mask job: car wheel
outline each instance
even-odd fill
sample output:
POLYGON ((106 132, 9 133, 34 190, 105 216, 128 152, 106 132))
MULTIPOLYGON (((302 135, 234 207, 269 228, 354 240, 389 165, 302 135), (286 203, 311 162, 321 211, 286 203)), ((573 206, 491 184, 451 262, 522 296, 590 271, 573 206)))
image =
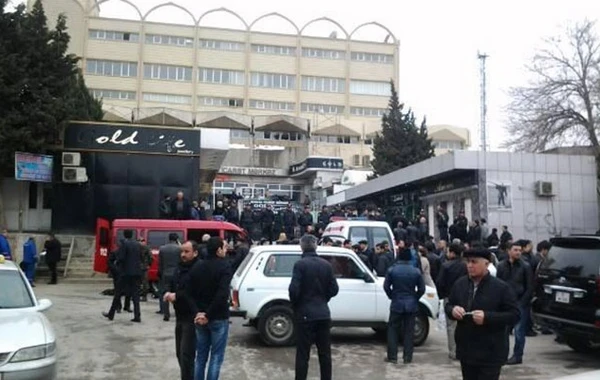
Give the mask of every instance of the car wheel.
POLYGON ((288 346, 293 344, 295 339, 295 328, 293 312, 291 307, 280 305, 270 307, 263 312, 258 323, 258 328, 260 336, 264 343, 270 346, 288 346))
POLYGON ((565 342, 570 348, 579 353, 592 353, 597 352, 600 348, 600 344, 596 344, 588 339, 578 337, 564 336, 565 342))
POLYGON ((429 332, 429 319, 426 313, 420 310, 415 319, 414 342, 414 347, 421 346, 425 342, 428 336, 429 332))

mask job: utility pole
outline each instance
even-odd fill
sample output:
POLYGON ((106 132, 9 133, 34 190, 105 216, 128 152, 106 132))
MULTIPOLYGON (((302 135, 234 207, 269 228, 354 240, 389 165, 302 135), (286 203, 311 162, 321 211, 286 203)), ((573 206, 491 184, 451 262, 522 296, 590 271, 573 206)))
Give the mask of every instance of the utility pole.
POLYGON ((484 153, 487 149, 487 104, 486 81, 486 60, 489 56, 487 54, 478 52, 478 58, 480 61, 480 121, 480 128, 481 148, 484 153))

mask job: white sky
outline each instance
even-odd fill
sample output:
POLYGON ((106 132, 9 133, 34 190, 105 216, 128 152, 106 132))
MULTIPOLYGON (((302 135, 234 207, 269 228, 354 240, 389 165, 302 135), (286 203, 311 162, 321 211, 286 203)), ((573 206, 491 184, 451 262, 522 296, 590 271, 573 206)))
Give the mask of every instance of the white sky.
MULTIPOLYGON (((375 0, 353 2, 346 0, 303 0, 299 1, 279 0, 172 0, 189 9, 196 17, 213 8, 226 7, 240 14, 248 23, 265 13, 278 12, 287 16, 300 26, 312 19, 325 16, 337 20, 348 31, 365 22, 376 21, 388 27, 400 41, 400 78, 399 89, 401 101, 414 110, 418 118, 427 116, 428 124, 449 124, 469 128, 472 133, 472 144, 474 149, 480 148, 479 129, 480 119, 478 50, 490 54, 487 62, 488 94, 488 144, 496 150, 504 139, 505 107, 508 101, 507 91, 510 87, 526 83, 528 77, 524 67, 541 43, 542 38, 560 33, 566 23, 588 18, 593 20, 600 19, 600 0, 504 0, 500 1, 472 0, 425 0, 413 1, 375 0)), ((184 13, 173 8, 162 8, 150 16, 151 21, 189 23, 184 13)), ((133 15, 130 7, 117 0, 113 0, 102 5, 102 16, 133 15)), ((235 28, 241 26, 236 19, 222 13, 207 16, 205 25, 235 28)), ((291 30, 277 18, 267 18, 255 26, 259 31, 284 32, 291 30)), ((327 36, 336 26, 320 21, 307 29, 308 34, 327 36)), ((144 12, 166 0, 131 0, 144 12)), ((382 41, 386 33, 376 28, 365 28, 360 37, 371 37, 382 41)))

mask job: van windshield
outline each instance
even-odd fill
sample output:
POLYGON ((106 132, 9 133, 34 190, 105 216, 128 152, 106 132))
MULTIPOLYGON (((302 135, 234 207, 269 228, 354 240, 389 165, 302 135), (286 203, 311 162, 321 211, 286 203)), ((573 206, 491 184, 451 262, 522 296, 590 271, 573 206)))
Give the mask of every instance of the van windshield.
POLYGON ((600 274, 600 241, 593 239, 565 239, 561 240, 553 241, 554 244, 549 252, 548 257, 543 264, 540 269, 544 269, 558 272, 562 275, 582 277, 586 278, 590 277, 594 278, 600 274))

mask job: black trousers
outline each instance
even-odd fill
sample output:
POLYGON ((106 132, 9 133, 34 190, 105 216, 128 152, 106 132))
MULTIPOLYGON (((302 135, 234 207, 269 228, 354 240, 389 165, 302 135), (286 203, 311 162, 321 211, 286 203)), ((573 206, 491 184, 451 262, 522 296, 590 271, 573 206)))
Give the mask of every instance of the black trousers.
POLYGON ((194 316, 177 316, 175 332, 176 346, 176 354, 180 368, 181 376, 181 380, 194 380, 194 370, 196 347, 196 343, 195 326, 193 320, 194 316))
POLYGON ((463 380, 498 380, 500 375, 501 370, 501 366, 489 366, 475 365, 461 361, 461 367, 463 378, 463 380))
POLYGON ((320 369, 321 380, 332 380, 331 343, 330 334, 331 320, 321 320, 323 321, 299 322, 296 323, 296 351, 295 374, 295 380, 306 380, 307 376, 310 356, 310 350, 313 343, 317 346, 320 369))
POLYGON ((47 264, 51 274, 51 283, 56 284, 57 282, 57 262, 47 262, 47 264))
POLYGON ((127 297, 131 297, 134 309, 134 318, 139 320, 141 316, 140 309, 140 301, 139 288, 141 280, 141 276, 119 276, 116 287, 115 287, 113 300, 109 311, 109 315, 112 319, 116 311, 121 306, 121 297, 123 294, 127 297))
POLYGON ((273 225, 265 225, 263 228, 263 237, 269 241, 269 243, 272 243, 274 239, 274 236, 273 225))
POLYGON ((284 227, 284 231, 288 240, 292 241, 295 237, 294 230, 294 226, 292 225, 285 225, 284 227))
POLYGON ((387 357, 391 360, 398 360, 398 340, 399 336, 403 336, 403 360, 412 361, 413 353, 414 333, 416 313, 398 313, 391 311, 390 312, 387 335, 387 357))

